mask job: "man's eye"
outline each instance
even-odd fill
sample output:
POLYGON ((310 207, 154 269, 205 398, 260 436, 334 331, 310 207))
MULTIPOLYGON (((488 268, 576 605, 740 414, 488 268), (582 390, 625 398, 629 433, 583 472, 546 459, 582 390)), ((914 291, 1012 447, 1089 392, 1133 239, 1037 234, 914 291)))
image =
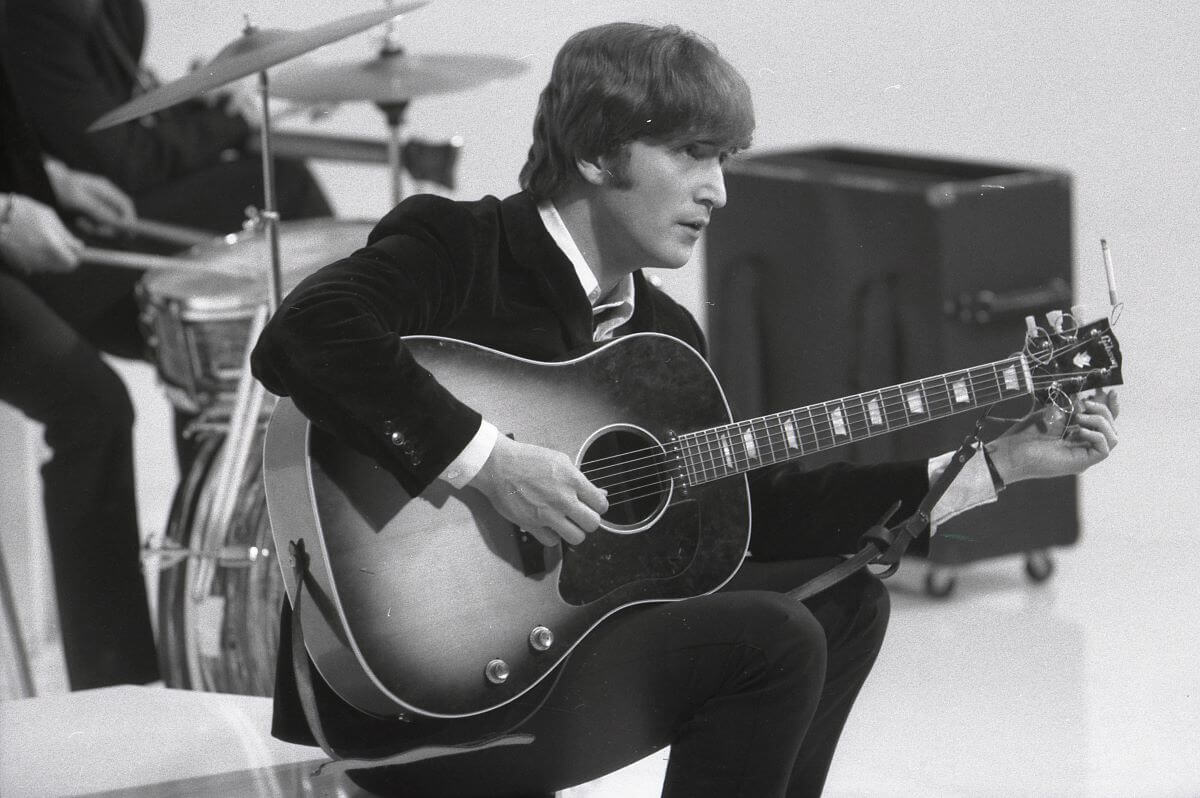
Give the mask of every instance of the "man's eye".
POLYGON ((685 150, 688 155, 694 159, 699 160, 703 160, 713 158, 718 158, 723 162, 726 156, 726 152, 711 144, 694 143, 687 146, 685 150))

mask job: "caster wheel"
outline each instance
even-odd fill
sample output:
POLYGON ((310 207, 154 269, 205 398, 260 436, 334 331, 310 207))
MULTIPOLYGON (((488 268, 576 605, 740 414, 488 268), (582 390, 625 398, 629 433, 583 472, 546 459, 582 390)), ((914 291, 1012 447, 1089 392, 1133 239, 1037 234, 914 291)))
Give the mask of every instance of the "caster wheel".
POLYGON ((953 591, 956 584, 956 579, 952 572, 942 569, 931 568, 926 572, 925 583, 925 592, 932 597, 941 598, 948 597, 953 591))
POLYGON ((1047 550, 1037 550, 1029 553, 1026 558, 1025 566, 1026 574, 1031 581, 1037 583, 1043 582, 1050 578, 1054 571, 1054 562, 1047 550))

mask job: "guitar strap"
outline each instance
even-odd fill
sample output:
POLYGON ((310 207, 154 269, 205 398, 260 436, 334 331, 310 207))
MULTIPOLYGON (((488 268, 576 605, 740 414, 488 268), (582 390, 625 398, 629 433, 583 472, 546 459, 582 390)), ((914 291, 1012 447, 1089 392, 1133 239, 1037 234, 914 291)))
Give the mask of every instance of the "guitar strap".
POLYGON ((992 410, 990 406, 956 451, 945 469, 932 485, 914 513, 894 527, 887 527, 888 523, 901 506, 900 501, 890 507, 877 523, 868 529, 860 539, 860 551, 837 565, 787 593, 793 599, 804 600, 828 588, 870 564, 883 564, 889 567, 878 576, 886 579, 898 569, 900 560, 909 545, 929 524, 933 508, 965 465, 982 448, 982 430, 992 410))
POLYGON ((330 761, 318 765, 312 773, 314 777, 328 771, 340 772, 348 770, 404 765, 427 759, 471 752, 498 746, 528 744, 536 739, 530 734, 507 734, 488 737, 474 742, 454 745, 431 745, 421 746, 385 756, 370 758, 342 758, 329 742, 318 712, 308 655, 303 640, 303 628, 301 620, 304 588, 309 577, 308 560, 302 541, 292 541, 290 545, 296 588, 292 606, 291 632, 292 636, 291 649, 293 669, 302 709, 311 732, 330 761))

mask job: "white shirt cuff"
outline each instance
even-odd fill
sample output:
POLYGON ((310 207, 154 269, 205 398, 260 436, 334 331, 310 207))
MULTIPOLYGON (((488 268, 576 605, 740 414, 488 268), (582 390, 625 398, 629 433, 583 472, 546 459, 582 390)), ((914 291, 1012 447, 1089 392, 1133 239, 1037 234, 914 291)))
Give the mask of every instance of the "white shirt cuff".
MULTIPOLYGON (((990 503, 998 498, 982 452, 977 452, 966 464, 933 508, 931 515, 931 534, 936 534, 938 524, 945 522, 962 513, 975 507, 990 503)), ((955 452, 948 452, 930 459, 928 466, 929 480, 932 485, 949 464, 955 452)))
POLYGON ((499 433, 495 426, 482 419, 479 429, 469 443, 438 477, 458 489, 465 487, 478 473, 486 462, 494 447, 499 433))

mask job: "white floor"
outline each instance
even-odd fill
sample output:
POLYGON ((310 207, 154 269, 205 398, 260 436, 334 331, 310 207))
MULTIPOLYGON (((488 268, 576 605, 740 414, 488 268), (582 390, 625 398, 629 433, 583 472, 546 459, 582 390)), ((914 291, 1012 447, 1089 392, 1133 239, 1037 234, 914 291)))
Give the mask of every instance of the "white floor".
MULTIPOLYGON (((1013 557, 961 570, 953 597, 937 601, 922 594, 923 562, 912 561, 892 580, 893 616, 886 646, 845 732, 827 784, 827 798, 921 797, 1194 798, 1200 795, 1200 615, 1200 582, 1191 571, 1190 560, 1172 562, 1179 554, 1124 533, 1118 525, 1056 555, 1056 574, 1037 587, 1025 580, 1021 561, 1013 557)), ((566 794, 575 798, 649 798, 657 795, 664 761, 661 755, 566 794)))

